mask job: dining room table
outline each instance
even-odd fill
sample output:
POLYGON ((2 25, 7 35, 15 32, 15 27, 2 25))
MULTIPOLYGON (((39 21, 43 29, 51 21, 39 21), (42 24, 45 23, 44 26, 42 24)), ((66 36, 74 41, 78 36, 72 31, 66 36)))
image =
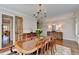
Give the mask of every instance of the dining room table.
POLYGON ((44 38, 39 39, 41 38, 35 38, 32 40, 27 40, 29 41, 25 40, 27 41, 23 40, 20 40, 16 41, 15 46, 16 49, 18 53, 23 54, 24 54, 28 55, 36 51, 37 56, 38 54, 38 50, 42 47, 47 43, 51 41, 50 40, 48 37, 42 37, 44 38))

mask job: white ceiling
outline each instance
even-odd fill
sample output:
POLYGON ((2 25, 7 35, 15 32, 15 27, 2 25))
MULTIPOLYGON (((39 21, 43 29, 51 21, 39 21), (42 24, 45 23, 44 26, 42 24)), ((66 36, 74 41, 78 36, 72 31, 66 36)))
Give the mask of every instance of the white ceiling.
MULTIPOLYGON (((44 5, 47 11, 47 16, 50 17, 58 16, 63 14, 72 12, 76 10, 78 7, 79 9, 79 4, 46 4, 44 5)), ((0 7, 4 7, 8 9, 9 9, 23 13, 28 15, 33 16, 33 8, 36 6, 32 4, 0 4, 0 7)))

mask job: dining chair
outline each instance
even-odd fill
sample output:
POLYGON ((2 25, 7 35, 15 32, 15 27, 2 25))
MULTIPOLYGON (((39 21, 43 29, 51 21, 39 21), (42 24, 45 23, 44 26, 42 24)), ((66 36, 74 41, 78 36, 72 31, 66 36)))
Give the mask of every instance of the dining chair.
POLYGON ((52 52, 51 53, 51 54, 55 54, 56 45, 55 44, 55 39, 51 34, 48 39, 49 40, 48 43, 48 51, 52 52))
POLYGON ((48 52, 48 41, 46 40, 44 44, 44 54, 46 54, 47 56, 48 52))
POLYGON ((55 54, 54 42, 54 39, 52 37, 50 41, 51 41, 51 54, 55 54))
POLYGON ((53 33, 51 36, 50 40, 51 42, 50 41, 51 45, 51 55, 52 53, 55 54, 57 50, 56 47, 56 41, 57 37, 56 33, 53 33))
POLYGON ((45 53, 45 49, 46 45, 45 47, 45 41, 43 41, 41 45, 41 53, 39 54, 44 55, 45 53))
POLYGON ((55 53, 57 51, 56 47, 56 43, 57 35, 58 34, 54 33, 53 32, 52 37, 54 45, 53 48, 54 46, 55 53))

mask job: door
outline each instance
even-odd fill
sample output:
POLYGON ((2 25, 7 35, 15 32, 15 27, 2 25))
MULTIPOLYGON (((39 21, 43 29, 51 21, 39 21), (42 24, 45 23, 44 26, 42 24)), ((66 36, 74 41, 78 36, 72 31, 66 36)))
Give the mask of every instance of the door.
POLYGON ((23 18, 18 16, 15 16, 15 38, 16 40, 20 40, 22 36, 21 36, 23 32, 23 18))
POLYGON ((2 46, 3 48, 13 44, 13 17, 8 15, 2 14, 2 46))

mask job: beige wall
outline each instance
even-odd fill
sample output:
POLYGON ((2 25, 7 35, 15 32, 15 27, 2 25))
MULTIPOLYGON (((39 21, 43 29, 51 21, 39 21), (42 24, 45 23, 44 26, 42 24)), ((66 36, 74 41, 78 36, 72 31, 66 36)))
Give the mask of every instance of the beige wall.
POLYGON ((48 24, 52 24, 50 25, 57 24, 55 25, 60 24, 64 25, 63 26, 62 30, 58 30, 63 32, 63 38, 67 40, 77 41, 76 35, 76 31, 75 28, 76 30, 75 26, 76 22, 75 24, 75 18, 73 17, 73 13, 68 13, 70 14, 67 14, 56 17, 50 19, 50 18, 47 19, 44 24, 46 25, 44 25, 43 34, 46 35, 47 34, 48 28, 48 24))
POLYGON ((29 32, 32 30, 33 31, 35 31, 37 26, 36 25, 36 21, 33 17, 29 16, 26 14, 24 14, 19 12, 13 11, 15 10, 11 10, 4 8, 0 8, 0 47, 1 49, 2 40, 1 36, 3 35, 1 33, 2 29, 1 25, 2 21, 1 16, 2 14, 6 14, 12 16, 13 16, 13 44, 15 41, 15 16, 19 16, 23 17, 23 31, 24 33, 29 32))
POLYGON ((76 34, 78 45, 79 43, 79 12, 78 10, 75 14, 76 24, 76 34))
POLYGON ((2 25, 2 21, 1 18, 2 20, 1 14, 0 12, 0 49, 2 46, 2 28, 1 23, 2 25))

